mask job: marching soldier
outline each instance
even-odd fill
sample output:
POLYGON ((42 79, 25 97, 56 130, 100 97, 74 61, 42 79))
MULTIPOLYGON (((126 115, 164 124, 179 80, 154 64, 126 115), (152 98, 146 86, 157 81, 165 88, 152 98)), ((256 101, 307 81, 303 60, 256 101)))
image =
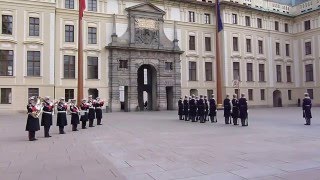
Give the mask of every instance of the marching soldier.
POLYGON ((59 102, 57 106, 57 112, 58 110, 57 119, 57 126, 59 126, 59 134, 65 134, 64 127, 65 126, 67 125, 67 103, 65 103, 65 99, 62 97, 61 97, 59 102))
POLYGON ((189 103, 188 96, 185 96, 185 98, 183 102, 184 118, 185 121, 189 121, 189 116, 188 118, 189 114, 189 103))
POLYGON ((199 119, 198 107, 198 103, 199 99, 197 95, 195 98, 195 103, 196 107, 195 105, 196 109, 196 123, 199 119))
POLYGON ((82 123, 82 129, 87 129, 86 127, 86 123, 88 120, 88 113, 89 105, 90 104, 86 103, 86 99, 83 99, 81 104, 80 107, 81 112, 80 110, 81 117, 80 120, 82 123))
POLYGON ((240 117, 242 126, 248 126, 248 106, 247 101, 245 97, 245 94, 241 94, 241 98, 239 99, 239 103, 240 117))
POLYGON ((193 94, 192 97, 190 101, 189 100, 189 105, 190 109, 189 114, 192 122, 196 122, 197 109, 196 104, 195 96, 193 94))
POLYGON ((239 111, 239 102, 237 98, 237 95, 235 94, 233 95, 232 104, 232 113, 233 123, 234 125, 238 125, 239 111))
POLYGON ((88 99, 89 109, 88 115, 89 123, 89 127, 94 127, 93 125, 95 117, 95 112, 94 105, 95 107, 95 102, 92 97, 92 95, 89 95, 88 99))
POLYGON ((80 124, 79 115, 80 111, 78 107, 76 105, 76 101, 77 100, 73 99, 71 101, 70 107, 71 117, 72 131, 77 131, 79 130, 77 128, 78 124, 80 124))
POLYGON ((209 114, 211 122, 212 123, 217 122, 216 116, 217 114, 216 102, 214 98, 214 94, 212 94, 212 97, 209 101, 209 107, 210 105, 209 110, 210 111, 209 114))
POLYGON ((204 96, 204 106, 205 110, 204 115, 204 121, 206 122, 207 121, 207 117, 209 112, 209 107, 207 97, 208 96, 204 96))
POLYGON ((53 122, 52 118, 53 114, 54 106, 53 102, 50 101, 50 96, 49 98, 48 96, 44 98, 43 107, 43 111, 41 121, 41 126, 44 126, 44 137, 47 138, 51 137, 49 133, 50 129, 51 125, 52 127, 53 122))
POLYGON ((98 96, 96 99, 95 106, 95 110, 97 121, 97 125, 103 125, 101 124, 102 114, 102 108, 104 104, 104 100, 103 102, 98 96))
POLYGON ((33 141, 37 140, 35 137, 35 132, 39 130, 40 130, 40 126, 39 122, 38 113, 41 109, 42 108, 38 105, 36 103, 35 97, 31 97, 30 99, 29 97, 29 102, 27 106, 28 115, 26 127, 26 131, 28 131, 29 141, 33 141))
POLYGON ((229 95, 227 94, 225 99, 223 103, 224 109, 225 124, 231 124, 230 115, 231 117, 231 103, 229 97, 229 95))
POLYGON ((197 104, 198 108, 198 114, 200 121, 200 123, 205 123, 204 116, 205 111, 204 104, 203 96, 201 95, 200 94, 200 99, 199 99, 197 104))
POLYGON ((180 98, 178 102, 178 110, 179 120, 184 120, 183 117, 183 111, 184 113, 183 109, 183 105, 184 107, 182 100, 182 98, 180 98))
POLYGON ((305 96, 303 100, 302 106, 303 112, 303 118, 305 118, 306 122, 307 123, 303 125, 311 125, 312 112, 311 114, 312 103, 311 98, 310 98, 308 93, 305 93, 304 96, 305 96))

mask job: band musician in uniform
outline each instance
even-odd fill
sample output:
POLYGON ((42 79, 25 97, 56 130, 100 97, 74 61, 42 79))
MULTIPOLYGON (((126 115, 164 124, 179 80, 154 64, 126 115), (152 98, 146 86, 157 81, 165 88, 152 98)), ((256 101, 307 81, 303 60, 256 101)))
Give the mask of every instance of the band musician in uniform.
POLYGON ((54 108, 55 106, 53 102, 51 101, 49 96, 47 96, 44 98, 43 107, 41 122, 41 126, 44 126, 44 137, 47 138, 51 137, 49 133, 51 127, 53 123, 53 114, 54 108))
POLYGON ((82 129, 87 129, 86 127, 86 123, 88 120, 88 113, 89 105, 90 104, 86 103, 86 99, 83 99, 81 104, 80 107, 81 111, 80 112, 81 116, 80 120, 82 123, 82 129))
POLYGON ((76 104, 76 100, 74 99, 70 100, 71 104, 70 102, 70 106, 69 109, 70 107, 71 119, 72 131, 78 131, 77 127, 80 122, 79 118, 80 110, 77 106, 76 104))
POLYGON ((92 95, 89 95, 88 100, 88 102, 87 102, 89 105, 88 120, 89 118, 89 127, 94 127, 93 125, 95 117, 95 109, 94 105, 95 107, 95 102, 93 98, 92 99, 92 95))
POLYGON ((28 114, 26 126, 26 131, 28 131, 29 139, 29 141, 33 141, 37 140, 35 137, 35 133, 40 130, 39 115, 41 108, 40 104, 36 103, 36 101, 35 97, 31 97, 30 99, 29 97, 29 102, 27 106, 27 110, 28 114))
POLYGON ((102 119, 102 108, 104 104, 104 101, 102 100, 98 97, 96 98, 96 102, 94 103, 96 116, 97 120, 97 125, 102 125, 101 121, 102 119))
POLYGON ((64 127, 67 126, 67 103, 65 102, 65 98, 63 97, 61 97, 57 106, 57 125, 59 128, 59 134, 65 134, 64 127))
POLYGON ((183 109, 184 119, 185 121, 189 121, 189 116, 188 118, 189 114, 189 103, 188 96, 185 96, 185 98, 183 102, 183 109))

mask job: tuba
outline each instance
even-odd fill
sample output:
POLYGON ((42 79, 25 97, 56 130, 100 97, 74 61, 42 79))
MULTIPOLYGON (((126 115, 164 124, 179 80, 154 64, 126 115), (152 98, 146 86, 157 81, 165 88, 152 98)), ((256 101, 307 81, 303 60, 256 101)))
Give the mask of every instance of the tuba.
POLYGON ((31 116, 35 118, 39 118, 42 113, 43 105, 42 106, 43 100, 41 97, 37 97, 37 101, 35 106, 37 110, 31 113, 31 116))

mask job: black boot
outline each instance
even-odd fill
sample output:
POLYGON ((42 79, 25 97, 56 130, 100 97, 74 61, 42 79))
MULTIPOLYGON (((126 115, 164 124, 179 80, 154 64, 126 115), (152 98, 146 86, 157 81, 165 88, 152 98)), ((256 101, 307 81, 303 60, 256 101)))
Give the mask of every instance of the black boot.
POLYGON ((238 125, 238 119, 237 118, 233 118, 233 123, 234 125, 238 125))
POLYGON ((82 129, 87 129, 86 126, 86 121, 82 121, 82 129))
POLYGON ((97 125, 102 125, 101 120, 102 119, 97 119, 97 125))
POLYGON ((229 124, 229 118, 227 117, 225 117, 225 124, 229 124))
POLYGON ((64 130, 64 126, 59 126, 59 133, 61 134, 65 134, 64 130))
POLYGON ((77 124, 73 124, 72 127, 72 131, 78 131, 77 126, 77 124))
POLYGON ((93 125, 93 121, 95 120, 92 119, 90 120, 89 121, 89 127, 95 127, 93 125))
POLYGON ((311 119, 310 118, 306 118, 306 124, 304 125, 311 125, 311 119))
POLYGON ((49 138, 47 137, 52 137, 49 135, 50 127, 51 126, 45 126, 44 129, 44 137, 49 138))
POLYGON ((187 114, 186 116, 185 114, 185 121, 189 121, 187 114))
POLYGON ((245 121, 245 119, 243 118, 241 118, 241 124, 242 126, 246 126, 245 121))
POLYGON ((29 141, 33 141, 37 140, 35 137, 35 131, 29 131, 29 141))

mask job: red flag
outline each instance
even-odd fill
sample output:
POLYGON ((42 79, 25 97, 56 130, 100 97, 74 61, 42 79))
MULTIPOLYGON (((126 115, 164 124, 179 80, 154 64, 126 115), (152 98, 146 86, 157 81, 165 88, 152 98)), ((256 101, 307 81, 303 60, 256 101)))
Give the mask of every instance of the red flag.
POLYGON ((86 4, 85 0, 79 0, 79 18, 82 19, 84 10, 86 9, 86 4))

